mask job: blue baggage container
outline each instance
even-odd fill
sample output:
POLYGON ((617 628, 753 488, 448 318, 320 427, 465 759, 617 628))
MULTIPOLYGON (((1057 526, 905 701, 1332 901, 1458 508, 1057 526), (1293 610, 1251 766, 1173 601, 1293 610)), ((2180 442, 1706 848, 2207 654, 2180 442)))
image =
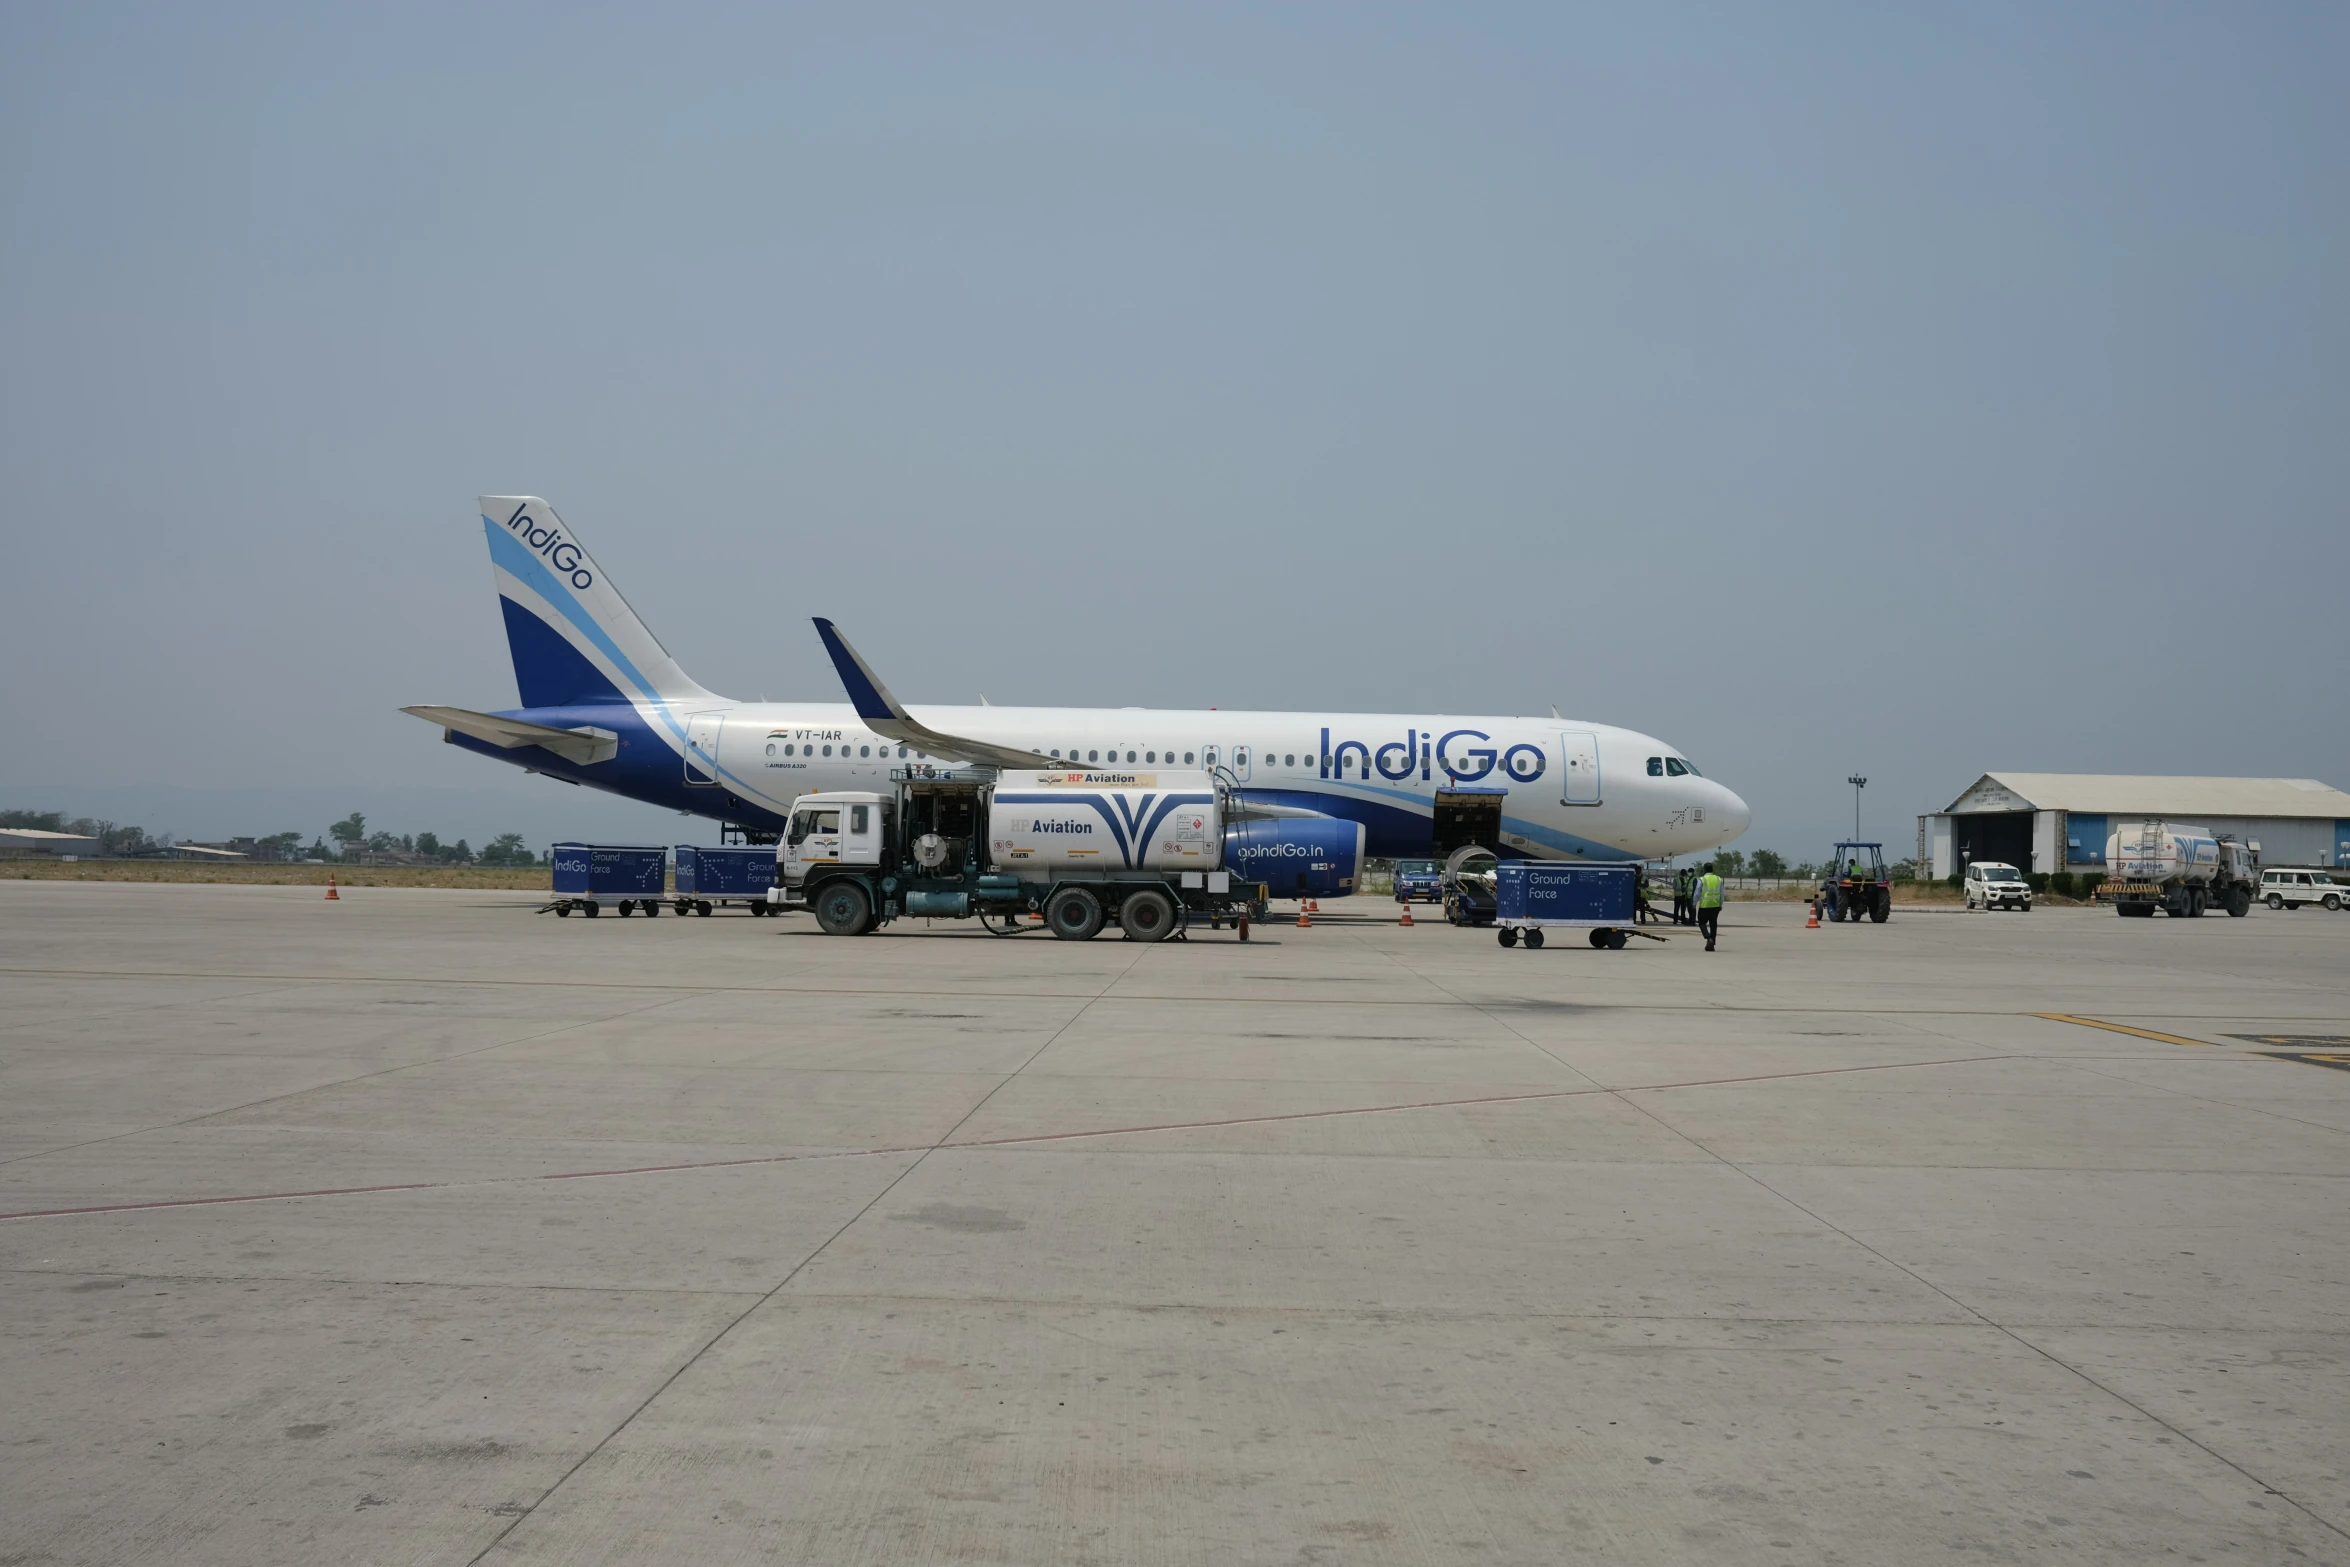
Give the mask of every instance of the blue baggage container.
POLYGON ((1542 946, 1542 930, 1561 927, 1589 930, 1594 947, 1620 948, 1627 944, 1635 923, 1638 879, 1643 868, 1636 863, 1515 861, 1504 861, 1496 868, 1496 920, 1502 946, 1516 945, 1521 935, 1529 948, 1542 946))
POLYGON ((665 847, 559 843, 552 846, 552 889, 556 895, 555 912, 567 916, 576 905, 591 917, 598 913, 602 899, 616 899, 623 916, 640 907, 648 915, 655 913, 665 890, 668 851, 665 847))
POLYGON ((680 913, 709 914, 713 907, 729 903, 746 903, 754 914, 768 913, 768 889, 774 884, 775 852, 774 847, 711 847, 678 844, 675 849, 675 905, 680 913))

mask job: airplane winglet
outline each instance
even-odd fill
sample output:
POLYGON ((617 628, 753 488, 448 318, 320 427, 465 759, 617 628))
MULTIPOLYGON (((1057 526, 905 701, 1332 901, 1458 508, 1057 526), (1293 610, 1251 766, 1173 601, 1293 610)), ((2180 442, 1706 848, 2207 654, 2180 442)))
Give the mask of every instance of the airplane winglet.
POLYGON ((855 710, 868 723, 878 720, 910 721, 910 716, 881 683, 866 663, 840 633, 833 622, 823 617, 814 617, 814 623, 855 710))
POLYGON ((860 720, 877 735, 918 746, 938 757, 1012 769, 1051 769, 1069 765, 1040 753, 942 733, 920 723, 900 704, 828 618, 811 617, 860 720))

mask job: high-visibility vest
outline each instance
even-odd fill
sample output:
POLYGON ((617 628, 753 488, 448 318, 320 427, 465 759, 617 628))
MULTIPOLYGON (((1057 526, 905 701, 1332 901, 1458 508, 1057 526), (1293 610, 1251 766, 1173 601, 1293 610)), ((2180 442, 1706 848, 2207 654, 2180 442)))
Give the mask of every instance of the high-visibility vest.
POLYGON ((1723 881, 1717 874, 1706 874, 1698 879, 1696 891, 1698 905, 1702 908, 1721 908, 1723 899, 1723 881))

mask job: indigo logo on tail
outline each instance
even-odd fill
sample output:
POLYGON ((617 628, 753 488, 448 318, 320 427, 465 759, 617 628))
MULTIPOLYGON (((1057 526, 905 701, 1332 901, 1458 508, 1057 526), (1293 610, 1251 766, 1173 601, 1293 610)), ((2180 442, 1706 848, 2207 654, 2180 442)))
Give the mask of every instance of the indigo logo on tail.
POLYGON ((594 575, 582 565, 583 557, 580 547, 565 537, 556 525, 540 525, 527 516, 527 505, 517 507, 506 526, 531 549, 568 577, 575 589, 584 590, 593 585, 594 575))

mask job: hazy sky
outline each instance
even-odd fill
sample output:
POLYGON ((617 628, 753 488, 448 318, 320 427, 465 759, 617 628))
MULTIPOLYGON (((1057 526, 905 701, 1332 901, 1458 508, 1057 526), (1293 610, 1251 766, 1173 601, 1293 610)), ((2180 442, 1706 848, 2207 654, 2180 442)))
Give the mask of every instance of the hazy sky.
POLYGON ((1813 858, 1850 818, 1846 773, 1868 772, 1870 824, 1896 843, 1986 768, 2312 775, 2350 786, 2344 567, 2350 555, 2350 11, 2336 5, 1907 6, 583 7, 5 6, 0 26, 0 804, 134 803, 182 834, 316 828, 355 804, 395 830, 698 833, 446 748, 399 704, 514 702, 474 495, 547 496, 693 675, 730 696, 838 697, 808 616, 836 616, 907 700, 1565 713, 1666 736, 1755 805, 1748 843, 1813 858))

